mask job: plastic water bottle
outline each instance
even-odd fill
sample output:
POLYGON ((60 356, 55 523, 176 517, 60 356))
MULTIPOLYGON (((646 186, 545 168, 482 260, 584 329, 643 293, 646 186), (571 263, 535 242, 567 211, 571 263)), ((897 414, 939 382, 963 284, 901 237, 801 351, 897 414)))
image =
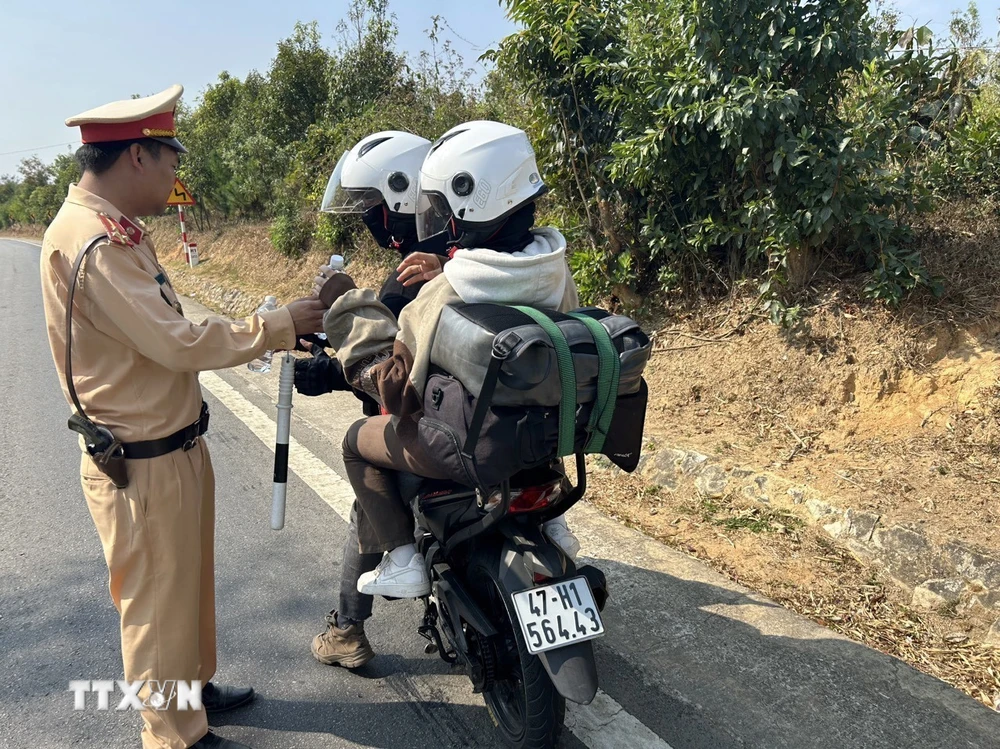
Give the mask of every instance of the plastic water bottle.
MULTIPOLYGON (((331 276, 338 273, 343 273, 345 262, 343 256, 334 254, 330 256, 329 264, 330 272, 331 276)), ((327 340, 327 336, 322 332, 317 334, 317 337, 322 340, 327 340)))
MULTIPOLYGON (((265 373, 270 372, 273 355, 273 351, 268 350, 259 357, 248 363, 248 368, 251 372, 260 373, 265 373)), ((259 314, 264 312, 276 310, 278 308, 276 296, 266 296, 262 305, 258 308, 257 313, 259 314)))

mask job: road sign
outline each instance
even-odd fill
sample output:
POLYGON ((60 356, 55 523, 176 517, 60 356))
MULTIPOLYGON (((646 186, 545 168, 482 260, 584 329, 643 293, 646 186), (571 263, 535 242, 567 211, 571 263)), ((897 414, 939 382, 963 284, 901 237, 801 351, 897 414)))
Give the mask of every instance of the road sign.
POLYGON ((167 202, 167 206, 177 206, 194 205, 195 203, 191 193, 183 184, 180 180, 175 178, 175 182, 167 202))

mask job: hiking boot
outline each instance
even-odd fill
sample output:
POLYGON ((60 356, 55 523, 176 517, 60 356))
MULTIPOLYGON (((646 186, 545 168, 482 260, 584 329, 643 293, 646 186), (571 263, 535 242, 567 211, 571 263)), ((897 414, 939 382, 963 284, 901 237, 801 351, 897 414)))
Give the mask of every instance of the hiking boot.
POLYGON ((338 624, 336 611, 332 611, 326 616, 327 626, 326 631, 314 637, 311 647, 312 655, 320 662, 326 665, 337 665, 350 669, 361 667, 370 661, 375 655, 364 632, 363 621, 341 628, 338 624))

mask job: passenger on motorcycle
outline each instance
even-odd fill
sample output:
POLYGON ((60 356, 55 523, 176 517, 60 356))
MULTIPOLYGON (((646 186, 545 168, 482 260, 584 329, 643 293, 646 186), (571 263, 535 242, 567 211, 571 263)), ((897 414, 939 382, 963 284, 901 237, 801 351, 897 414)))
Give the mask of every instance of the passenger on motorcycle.
MULTIPOLYGON (((395 474, 400 471, 430 478, 443 478, 433 456, 425 454, 417 440, 417 425, 422 409, 422 396, 440 311, 448 304, 484 302, 527 305, 567 312, 579 306, 576 288, 566 262, 565 238, 554 228, 534 228, 535 201, 546 192, 526 133, 499 122, 475 121, 452 128, 432 146, 421 168, 416 220, 418 237, 422 240, 445 234, 452 258, 401 313, 398 322, 371 290, 357 289, 348 275, 338 274, 325 283, 322 295, 332 305, 325 318, 324 328, 349 383, 378 401, 389 414, 356 422, 345 436, 343 457, 348 476, 355 491, 360 551, 365 554, 384 553, 376 569, 361 576, 357 586, 361 593, 401 598, 428 595, 430 587, 423 561, 414 544, 414 521, 410 506, 398 487, 395 474)), ((579 544, 561 518, 545 529, 552 540, 574 556, 579 544)))
MULTIPOLYGON (((419 169, 431 145, 429 140, 406 132, 388 131, 366 136, 341 157, 329 181, 321 206, 321 211, 339 214, 359 214, 372 237, 382 247, 399 251, 404 261, 413 256, 415 262, 407 266, 401 265, 385 280, 378 299, 395 317, 416 296, 423 284, 422 269, 434 267, 434 260, 446 252, 444 234, 422 242, 418 241, 415 218, 419 169)), ((327 629, 312 639, 311 652, 323 664, 357 668, 375 656, 364 633, 364 622, 372 613, 372 596, 360 593, 357 588, 358 579, 363 573, 373 570, 382 558, 382 553, 363 554, 359 551, 356 510, 352 509, 341 569, 339 605, 326 616, 327 629)), ((293 385, 300 394, 314 396, 338 390, 350 390, 339 361, 326 355, 321 345, 302 341, 302 346, 313 353, 313 358, 297 360, 293 385)), ((360 393, 366 415, 380 414, 379 403, 360 393)), ((325 265, 317 281, 324 284, 332 269, 325 265)))

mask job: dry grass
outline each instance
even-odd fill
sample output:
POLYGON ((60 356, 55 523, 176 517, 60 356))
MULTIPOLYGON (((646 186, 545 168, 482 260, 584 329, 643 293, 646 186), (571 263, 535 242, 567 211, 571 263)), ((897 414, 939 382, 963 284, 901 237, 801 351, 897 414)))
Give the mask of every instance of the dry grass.
MULTIPOLYGON (((226 311, 235 314, 249 314, 265 295, 273 294, 282 302, 310 294, 313 280, 319 267, 328 261, 330 255, 324 251, 312 251, 295 258, 282 257, 269 242, 267 225, 262 223, 247 223, 204 232, 190 232, 188 237, 197 242, 200 264, 192 270, 184 264, 177 220, 167 217, 154 220, 151 225, 161 261, 170 270, 173 282, 182 289, 187 285, 215 284, 226 289, 238 289, 246 294, 245 308, 226 311)), ((391 258, 369 242, 344 251, 348 270, 359 286, 379 288, 391 267, 391 258)))
POLYGON ((940 300, 921 295, 908 305, 908 312, 919 316, 922 321, 944 321, 955 325, 976 326, 997 317, 997 301, 1000 297, 1000 255, 996 251, 1000 238, 1000 205, 995 198, 981 201, 950 205, 918 221, 914 227, 917 244, 931 273, 944 281, 945 294, 940 300))
POLYGON ((736 497, 708 500, 649 486, 639 477, 608 470, 599 475, 601 490, 588 492, 588 500, 603 511, 681 551, 711 564, 730 578, 847 637, 899 659, 946 682, 988 706, 1000 710, 1000 650, 980 643, 991 621, 982 609, 957 607, 939 612, 918 613, 909 606, 906 592, 823 535, 787 513, 754 505, 736 497))
MULTIPOLYGON (((777 601, 819 623, 880 651, 900 659, 922 671, 943 680, 989 707, 1000 710, 1000 649, 972 641, 967 633, 960 629, 944 634, 922 616, 892 597, 887 583, 873 574, 865 581, 865 570, 850 558, 840 561, 845 567, 853 563, 857 573, 853 584, 838 588, 835 595, 816 595, 813 591, 793 590, 775 597, 777 601)), ((831 551, 836 554, 847 556, 843 551, 831 551)))
POLYGON ((42 225, 17 225, 0 230, 0 236, 16 238, 20 238, 41 241, 46 227, 42 225))
POLYGON ((656 353, 646 373, 651 395, 647 430, 667 443, 693 448, 733 463, 776 471, 790 481, 811 486, 822 494, 838 495, 847 506, 878 511, 893 521, 925 524, 933 535, 956 536, 988 548, 997 547, 1000 486, 993 473, 1000 461, 996 387, 1000 386, 999 324, 986 318, 965 329, 927 316, 915 306, 898 313, 864 300, 859 289, 846 284, 812 287, 800 323, 785 331, 762 319, 749 292, 690 308, 670 307, 643 322, 653 332, 656 353))

